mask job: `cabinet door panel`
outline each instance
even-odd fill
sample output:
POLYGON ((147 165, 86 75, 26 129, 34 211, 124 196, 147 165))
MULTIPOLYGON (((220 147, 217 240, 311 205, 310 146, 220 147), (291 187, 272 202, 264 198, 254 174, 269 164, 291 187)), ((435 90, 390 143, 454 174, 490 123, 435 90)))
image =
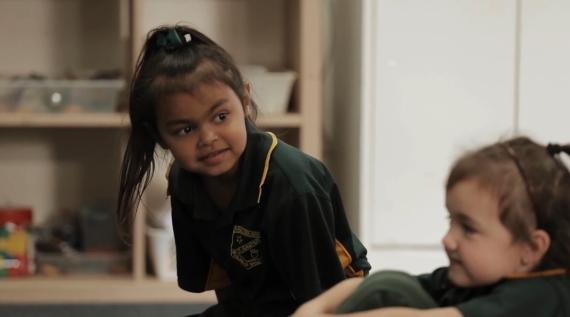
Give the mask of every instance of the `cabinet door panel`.
POLYGON ((556 141, 563 142, 570 142, 570 43, 568 39, 568 31, 570 27, 570 2, 563 0, 555 0, 553 1, 524 1, 522 7, 521 52, 520 91, 520 132, 529 134, 542 142, 556 141))
POLYGON ((366 77, 369 93, 365 93, 363 154, 365 158, 362 172, 364 193, 361 217, 364 237, 371 250, 408 248, 440 250, 439 242, 447 227, 444 199, 444 183, 450 165, 457 156, 465 150, 510 134, 513 127, 514 56, 515 1, 457 1, 453 0, 423 1, 383 1, 370 1, 369 25, 367 42, 371 50, 369 58, 365 58, 364 69, 371 69, 366 77))

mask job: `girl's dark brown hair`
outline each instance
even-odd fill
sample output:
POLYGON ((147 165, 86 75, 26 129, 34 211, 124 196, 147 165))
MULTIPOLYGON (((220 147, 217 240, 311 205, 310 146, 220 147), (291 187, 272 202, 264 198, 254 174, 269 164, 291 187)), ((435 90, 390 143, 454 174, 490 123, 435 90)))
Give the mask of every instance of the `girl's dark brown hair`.
POLYGON ((138 59, 130 86, 129 101, 129 112, 131 125, 130 134, 122 162, 120 183, 116 214, 120 230, 125 238, 130 235, 137 207, 142 195, 152 178, 155 166, 155 146, 161 144, 156 122, 156 107, 163 98, 171 93, 184 92, 192 93, 201 83, 221 82, 231 88, 241 101, 248 121, 253 125, 257 112, 256 104, 251 100, 246 110, 246 93, 243 78, 231 56, 221 47, 212 40, 197 30, 186 26, 178 25, 174 26, 162 26, 150 31, 138 59))
POLYGON ((537 270, 557 268, 565 268, 570 269, 570 173, 559 157, 560 152, 570 153, 570 145, 557 146, 549 145, 548 148, 537 143, 526 137, 518 137, 507 141, 494 144, 466 154, 457 161, 452 168, 447 180, 446 189, 448 191, 459 182, 468 179, 475 179, 483 189, 489 190, 499 198, 500 221, 506 226, 513 236, 514 241, 522 241, 532 243, 530 233, 535 229, 543 229, 548 233, 551 239, 551 246, 543 258, 537 270))

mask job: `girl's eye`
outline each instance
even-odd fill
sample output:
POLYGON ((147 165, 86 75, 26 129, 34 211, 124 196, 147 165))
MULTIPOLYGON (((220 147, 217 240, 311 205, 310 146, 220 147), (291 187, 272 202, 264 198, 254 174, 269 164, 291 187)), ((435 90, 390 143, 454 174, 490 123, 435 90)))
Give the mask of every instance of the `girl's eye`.
POLYGON ((460 220, 448 215, 448 219, 450 227, 451 226, 458 226, 462 232, 466 235, 471 235, 476 233, 477 231, 473 226, 466 222, 464 222, 460 220))
POLYGON ((220 112, 222 113, 219 113, 215 116, 214 121, 220 123, 218 122, 223 122, 226 118, 228 114, 224 112, 220 112))
POLYGON ((467 224, 463 223, 462 222, 461 227, 464 233, 468 235, 476 233, 476 230, 471 226, 467 224))
POLYGON ((193 127, 189 126, 187 126, 177 131, 176 134, 180 136, 186 135, 190 133, 194 130, 193 127))

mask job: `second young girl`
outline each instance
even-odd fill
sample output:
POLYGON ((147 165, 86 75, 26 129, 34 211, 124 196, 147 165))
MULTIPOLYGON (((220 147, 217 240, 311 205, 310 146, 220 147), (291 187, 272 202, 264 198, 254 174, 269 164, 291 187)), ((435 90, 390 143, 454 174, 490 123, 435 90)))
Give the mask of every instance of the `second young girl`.
POLYGON ((567 274, 570 269, 570 172, 558 155, 564 152, 570 155, 570 146, 551 145, 544 147, 523 136, 507 141, 494 144, 465 155, 456 162, 448 177, 446 201, 450 221, 449 228, 442 241, 449 260, 449 266, 424 275, 412 276, 402 272, 380 271, 364 279, 348 279, 316 299, 302 306, 293 316, 328 316, 334 312, 345 313, 349 316, 392 317, 492 317, 516 316, 521 317, 570 317, 570 279, 567 274))
POLYGON ((179 286, 194 293, 215 289, 219 303, 208 309, 202 316, 285 316, 293 312, 296 307, 347 277, 365 275, 370 268, 366 258, 366 251, 350 230, 336 184, 326 167, 319 161, 277 139, 275 135, 257 130, 253 124, 257 110, 251 96, 251 86, 246 83, 229 55, 209 38, 194 29, 182 26, 167 26, 150 32, 138 62, 131 87, 129 108, 131 123, 131 132, 123 162, 117 215, 126 230, 132 222, 135 208, 153 173, 156 145, 169 150, 175 160, 168 177, 168 189, 171 199, 179 286))

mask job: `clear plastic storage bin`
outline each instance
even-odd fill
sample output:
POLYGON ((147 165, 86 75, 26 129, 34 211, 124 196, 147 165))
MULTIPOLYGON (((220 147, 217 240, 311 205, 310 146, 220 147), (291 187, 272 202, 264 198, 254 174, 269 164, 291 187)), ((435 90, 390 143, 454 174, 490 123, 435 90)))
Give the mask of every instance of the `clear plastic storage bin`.
POLYGON ((114 112, 119 101, 119 97, 125 86, 124 80, 0 80, 0 112, 114 112))

